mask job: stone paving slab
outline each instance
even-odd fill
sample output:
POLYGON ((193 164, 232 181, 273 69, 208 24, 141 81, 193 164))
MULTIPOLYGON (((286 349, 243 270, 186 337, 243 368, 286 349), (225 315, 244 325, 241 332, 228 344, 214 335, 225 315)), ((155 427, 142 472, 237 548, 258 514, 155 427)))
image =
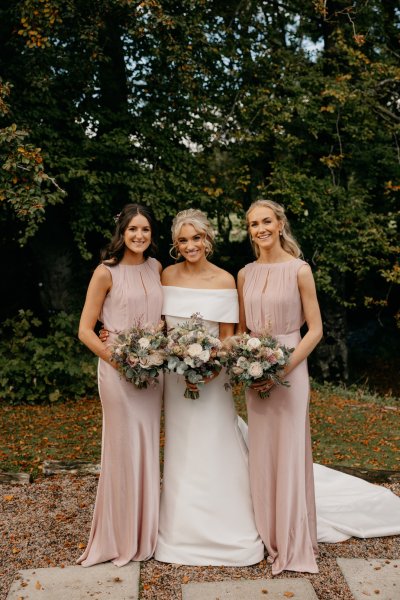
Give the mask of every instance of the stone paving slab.
POLYGON ((355 600, 368 600, 368 597, 375 598, 381 600, 400 600, 400 560, 372 559, 353 559, 337 558, 337 563, 342 571, 355 600))
POLYGON ((8 594, 7 600, 119 600, 138 600, 139 592, 140 564, 132 562, 123 567, 117 567, 113 564, 108 562, 90 567, 73 566, 24 570, 20 570, 15 578, 8 594))
POLYGON ((231 580, 218 582, 200 583, 189 583, 182 586, 182 600, 263 600, 287 600, 287 598, 293 598, 293 600, 319 600, 311 584, 307 579, 301 578, 285 578, 287 579, 249 580, 231 580))

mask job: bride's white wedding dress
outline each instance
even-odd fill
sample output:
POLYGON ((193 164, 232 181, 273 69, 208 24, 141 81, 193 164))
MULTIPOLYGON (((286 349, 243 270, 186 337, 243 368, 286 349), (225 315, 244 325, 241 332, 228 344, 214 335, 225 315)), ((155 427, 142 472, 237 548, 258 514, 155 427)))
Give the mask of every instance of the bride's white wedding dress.
MULTIPOLYGON (((226 377, 223 373, 200 389, 200 399, 192 400, 184 398, 185 385, 182 377, 172 374, 165 377, 164 397, 166 438, 158 540, 154 558, 163 562, 191 565, 205 565, 246 566, 259 562, 264 557, 264 547, 256 529, 250 493, 247 454, 247 426, 236 414, 231 393, 224 388, 226 377)), ((339 542, 354 536, 363 538, 400 534, 400 499, 387 489, 314 463, 318 542, 339 542)), ((217 336, 219 322, 237 322, 238 311, 236 290, 207 290, 169 286, 163 288, 164 296, 163 312, 169 328, 198 312, 204 317, 210 332, 217 336)))
MULTIPOLYGON (((200 389, 200 399, 192 400, 184 397, 185 386, 183 377, 175 374, 166 374, 164 382, 165 440, 163 482, 162 489, 158 540, 154 558, 163 562, 193 565, 209 565, 246 566, 259 562, 264 557, 264 547, 256 529, 250 491, 247 456, 247 447, 240 430, 231 393, 225 390, 226 376, 222 371, 216 378, 200 389)), ((215 290, 193 289, 169 286, 163 288, 164 294, 163 312, 169 329, 197 312, 201 313, 211 334, 219 336, 219 322, 238 322, 238 307, 236 290, 215 290)))

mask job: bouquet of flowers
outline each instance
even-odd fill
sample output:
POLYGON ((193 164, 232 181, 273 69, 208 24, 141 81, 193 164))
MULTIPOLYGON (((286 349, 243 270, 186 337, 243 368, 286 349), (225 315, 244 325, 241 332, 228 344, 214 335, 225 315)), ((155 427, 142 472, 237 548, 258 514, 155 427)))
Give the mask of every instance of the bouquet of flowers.
MULTIPOLYGON (((229 383, 227 387, 242 385, 247 388, 253 384, 268 379, 279 385, 289 386, 289 382, 283 381, 281 372, 287 363, 292 350, 281 344, 276 339, 267 333, 263 333, 257 337, 244 333, 227 339, 219 354, 221 364, 226 367, 229 378, 229 383)), ((259 397, 264 398, 269 397, 269 392, 259 391, 259 397)))
POLYGON ((161 321, 157 326, 142 326, 138 324, 119 335, 112 351, 112 358, 117 364, 118 370, 125 376, 126 380, 131 382, 139 389, 147 388, 149 385, 154 386, 158 383, 158 378, 159 374, 164 368, 166 361, 166 355, 165 348, 167 344, 167 340, 163 332, 164 325, 161 321))
MULTIPOLYGON (((222 345, 219 339, 211 335, 204 326, 204 322, 199 313, 195 313, 186 321, 171 329, 168 333, 168 343, 166 348, 168 357, 167 368, 170 372, 175 372, 184 376, 186 383, 190 383, 197 386, 204 383, 204 378, 210 377, 221 369, 221 364, 216 356, 222 345)), ((187 387, 184 394, 184 398, 199 399, 199 390, 192 390, 187 387)))

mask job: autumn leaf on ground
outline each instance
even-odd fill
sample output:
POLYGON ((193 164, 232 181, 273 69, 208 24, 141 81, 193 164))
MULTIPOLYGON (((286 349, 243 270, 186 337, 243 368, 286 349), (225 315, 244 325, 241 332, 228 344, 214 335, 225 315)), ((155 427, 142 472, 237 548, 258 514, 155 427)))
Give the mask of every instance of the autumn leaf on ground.
POLYGON ((292 592, 288 591, 283 593, 284 597, 291 598, 295 596, 296 595, 292 592))
POLYGON ((188 576, 184 576, 182 579, 182 583, 186 584, 188 583, 190 578, 188 576))
POLYGON ((14 497, 14 495, 12 494, 8 495, 4 495, 3 498, 6 501, 11 501, 14 497))
POLYGON ((41 590, 42 588, 42 586, 40 582, 38 581, 36 581, 35 587, 37 590, 41 590))

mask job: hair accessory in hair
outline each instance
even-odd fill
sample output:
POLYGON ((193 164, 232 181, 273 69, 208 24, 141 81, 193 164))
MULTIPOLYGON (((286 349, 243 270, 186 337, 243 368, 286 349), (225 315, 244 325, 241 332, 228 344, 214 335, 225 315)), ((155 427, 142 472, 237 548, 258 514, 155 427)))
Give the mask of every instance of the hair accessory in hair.
POLYGON ((113 217, 115 223, 117 223, 121 214, 121 213, 122 212, 118 213, 113 217))

